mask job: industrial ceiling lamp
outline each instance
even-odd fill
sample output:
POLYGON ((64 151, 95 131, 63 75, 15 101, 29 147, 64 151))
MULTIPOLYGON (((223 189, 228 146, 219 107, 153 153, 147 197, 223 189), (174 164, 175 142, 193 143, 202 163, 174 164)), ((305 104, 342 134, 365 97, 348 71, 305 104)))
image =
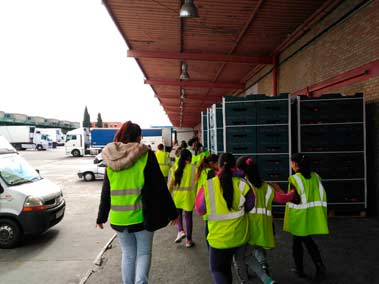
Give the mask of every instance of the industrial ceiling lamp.
POLYGON ((187 65, 184 61, 183 63, 182 61, 181 70, 180 80, 189 80, 190 78, 188 72, 188 63, 187 65))
POLYGON ((193 2, 193 0, 184 0, 184 4, 182 6, 180 10, 180 17, 183 18, 197 18, 198 16, 198 12, 197 8, 193 2))
POLYGON ((185 91, 182 87, 181 90, 180 100, 183 101, 185 100, 185 91))

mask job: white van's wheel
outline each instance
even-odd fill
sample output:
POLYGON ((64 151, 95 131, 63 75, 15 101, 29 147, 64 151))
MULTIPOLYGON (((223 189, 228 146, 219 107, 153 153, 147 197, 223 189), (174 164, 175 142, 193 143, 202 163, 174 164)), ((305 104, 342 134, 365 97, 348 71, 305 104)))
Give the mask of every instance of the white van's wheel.
POLYGON ((72 151, 72 155, 75 157, 79 157, 80 155, 80 154, 79 150, 76 149, 72 151))
POLYGON ((84 180, 88 182, 89 181, 95 180, 94 179, 94 174, 90 172, 86 172, 83 176, 84 180))
POLYGON ((38 144, 36 148, 37 148, 38 151, 42 151, 43 150, 43 146, 39 144, 38 144))
POLYGON ((0 219, 0 248, 11 248, 17 245, 21 238, 21 231, 17 223, 9 219, 0 219))

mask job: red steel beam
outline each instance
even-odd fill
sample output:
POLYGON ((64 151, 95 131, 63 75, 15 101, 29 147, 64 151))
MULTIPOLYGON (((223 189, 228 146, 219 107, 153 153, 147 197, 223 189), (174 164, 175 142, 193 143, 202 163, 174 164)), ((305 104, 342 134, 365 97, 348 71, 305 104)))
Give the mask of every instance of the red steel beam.
POLYGON ((377 60, 372 62, 351 70, 343 73, 331 78, 321 82, 312 85, 300 90, 291 93, 291 96, 305 95, 308 96, 319 96, 326 92, 326 91, 338 89, 355 83, 369 79, 369 78, 379 76, 379 60, 377 60))
MULTIPOLYGON (((191 93, 184 96, 187 98, 194 98, 198 99, 204 97, 210 100, 212 99, 221 98, 225 95, 211 95, 206 97, 205 94, 195 94, 191 93)), ((157 93, 155 96, 162 99, 178 99, 180 98, 180 94, 178 93, 157 93)))
POLYGON ((190 87, 211 88, 235 89, 242 89, 244 88, 244 84, 240 83, 227 83, 219 82, 197 81, 188 81, 166 80, 145 80, 144 82, 145 84, 156 85, 164 85, 173 86, 190 87))
POLYGON ((152 51, 132 50, 128 50, 127 55, 128 57, 141 58, 150 58, 167 59, 186 60, 201 61, 216 62, 235 63, 258 64, 272 64, 272 58, 268 56, 261 56, 263 57, 255 56, 242 56, 234 55, 216 54, 194 53, 167 52, 165 51, 152 51))

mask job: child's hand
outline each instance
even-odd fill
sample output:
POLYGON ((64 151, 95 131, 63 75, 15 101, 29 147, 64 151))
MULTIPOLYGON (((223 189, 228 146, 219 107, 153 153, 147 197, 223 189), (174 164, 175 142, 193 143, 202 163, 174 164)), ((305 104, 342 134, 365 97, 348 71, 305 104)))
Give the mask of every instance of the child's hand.
POLYGON ((270 184, 274 189, 275 191, 281 193, 285 193, 280 186, 276 183, 270 183, 270 184))

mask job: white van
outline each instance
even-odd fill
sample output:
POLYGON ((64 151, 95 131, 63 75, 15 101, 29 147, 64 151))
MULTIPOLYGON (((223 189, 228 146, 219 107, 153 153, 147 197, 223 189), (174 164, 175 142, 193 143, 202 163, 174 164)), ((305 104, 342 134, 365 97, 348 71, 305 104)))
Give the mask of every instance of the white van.
POLYGON ((8 142, 4 137, 0 136, 0 248, 10 248, 16 246, 24 235, 31 235, 40 234, 61 221, 63 219, 65 210, 65 201, 61 190, 58 186, 46 179, 41 177, 38 172, 27 163, 8 142))

